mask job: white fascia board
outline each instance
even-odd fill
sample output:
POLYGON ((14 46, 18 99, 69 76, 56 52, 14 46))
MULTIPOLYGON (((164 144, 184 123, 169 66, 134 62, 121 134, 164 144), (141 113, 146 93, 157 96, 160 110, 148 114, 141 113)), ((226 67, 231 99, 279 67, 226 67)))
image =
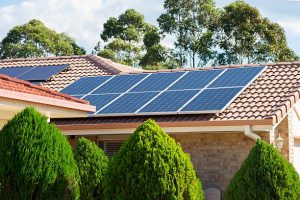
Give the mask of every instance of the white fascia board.
MULTIPOLYGON (((239 132, 243 133, 245 128, 244 126, 203 126, 201 127, 162 127, 164 131, 170 134, 174 134, 195 133, 218 133, 222 134, 222 132, 226 133, 227 132, 239 132)), ((65 135, 97 135, 118 134, 129 134, 133 133, 135 129, 133 128, 129 128, 125 129, 102 129, 80 130, 65 130, 63 131, 65 135)), ((251 126, 251 130, 255 132, 268 132, 273 129, 271 125, 253 125, 255 126, 251 126)))

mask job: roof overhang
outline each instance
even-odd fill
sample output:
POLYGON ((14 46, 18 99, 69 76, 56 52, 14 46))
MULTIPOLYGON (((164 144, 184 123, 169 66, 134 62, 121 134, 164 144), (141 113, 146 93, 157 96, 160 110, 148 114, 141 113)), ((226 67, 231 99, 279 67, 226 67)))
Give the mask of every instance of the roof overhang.
POLYGON ((0 89, 0 120, 4 120, 11 119, 15 114, 19 112, 26 107, 30 106, 34 107, 42 113, 47 115, 50 118, 67 118, 86 117, 88 112, 94 112, 96 107, 88 104, 79 103, 50 97, 42 96, 14 91, 2 89, 0 89))
MULTIPOLYGON (((251 126, 253 131, 260 132, 268 132, 272 130, 273 124, 273 120, 245 120, 223 121, 193 121, 171 122, 157 122, 166 132, 171 133, 182 133, 205 132, 244 132, 244 126, 249 125, 251 126)), ((129 134, 133 132, 135 128, 142 124, 142 122, 138 123, 117 123, 95 124, 83 124, 61 125, 56 125, 67 135, 90 135, 113 134, 129 134)))

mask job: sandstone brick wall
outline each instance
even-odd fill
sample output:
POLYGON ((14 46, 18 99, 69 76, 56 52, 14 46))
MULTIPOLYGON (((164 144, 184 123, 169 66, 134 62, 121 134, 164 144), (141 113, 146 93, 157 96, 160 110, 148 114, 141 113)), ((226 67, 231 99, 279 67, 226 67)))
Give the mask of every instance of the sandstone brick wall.
MULTIPOLYGON (((191 159, 193 163, 198 176, 201 180, 204 189, 211 187, 217 188, 224 191, 236 171, 238 170, 250 151, 255 142, 251 139, 247 137, 242 133, 197 133, 175 134, 170 135, 177 140, 181 145, 184 151, 190 154, 191 159)), ((261 134, 262 138, 267 141, 269 140, 267 132, 266 134, 261 134)))

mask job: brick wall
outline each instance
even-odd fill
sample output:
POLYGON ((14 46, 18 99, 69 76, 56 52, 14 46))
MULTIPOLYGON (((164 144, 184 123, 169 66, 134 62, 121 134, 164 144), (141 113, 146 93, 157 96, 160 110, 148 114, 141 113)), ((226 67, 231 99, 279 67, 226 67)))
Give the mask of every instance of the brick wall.
POLYGON ((294 139, 292 131, 292 120, 290 116, 286 116, 277 127, 274 136, 273 140, 274 142, 279 135, 283 138, 283 146, 281 150, 281 154, 290 162, 293 163, 294 155, 293 151, 294 147, 294 139))
MULTIPOLYGON (((189 153, 195 169, 199 178, 200 178, 204 189, 211 187, 219 188, 222 192, 226 188, 234 174, 238 170, 250 151, 255 142, 251 139, 247 137, 242 133, 197 133, 199 134, 191 133, 191 134, 188 133, 184 134, 178 134, 170 135, 178 141, 185 152, 189 153)), ((261 135, 264 140, 269 141, 268 133, 261 135)))

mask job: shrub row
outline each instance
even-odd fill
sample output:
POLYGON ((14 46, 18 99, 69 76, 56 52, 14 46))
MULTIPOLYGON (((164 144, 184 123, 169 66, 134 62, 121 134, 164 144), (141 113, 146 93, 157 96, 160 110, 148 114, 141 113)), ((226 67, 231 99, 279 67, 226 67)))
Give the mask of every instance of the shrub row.
MULTIPOLYGON (((122 146, 117 155, 110 162, 104 152, 93 142, 81 137, 73 153, 67 140, 59 130, 53 125, 48 123, 46 117, 40 114, 32 108, 26 108, 6 124, 0 132, 0 199, 6 200, 17 199, 40 199, 47 200, 76 199, 91 200, 95 199, 118 200, 151 200, 155 199, 170 200, 203 200, 204 196, 201 184, 194 170, 188 154, 184 153, 179 145, 170 137, 152 120, 148 120, 134 131, 122 146)), ((239 170, 234 176, 224 194, 224 200, 244 200, 276 199, 280 200, 291 199, 300 199, 300 185, 299 176, 292 165, 271 145, 258 140, 239 170)))
POLYGON ((200 181, 197 177, 188 155, 184 153, 179 145, 171 138, 152 120, 148 120, 135 131, 124 144, 111 162, 100 148, 94 143, 84 138, 80 139, 73 153, 70 145, 65 137, 54 125, 47 123, 47 119, 32 108, 26 108, 6 124, 0 132, 0 199, 8 200, 15 199, 84 199, 131 200, 148 199, 200 200, 204 199, 200 181))

